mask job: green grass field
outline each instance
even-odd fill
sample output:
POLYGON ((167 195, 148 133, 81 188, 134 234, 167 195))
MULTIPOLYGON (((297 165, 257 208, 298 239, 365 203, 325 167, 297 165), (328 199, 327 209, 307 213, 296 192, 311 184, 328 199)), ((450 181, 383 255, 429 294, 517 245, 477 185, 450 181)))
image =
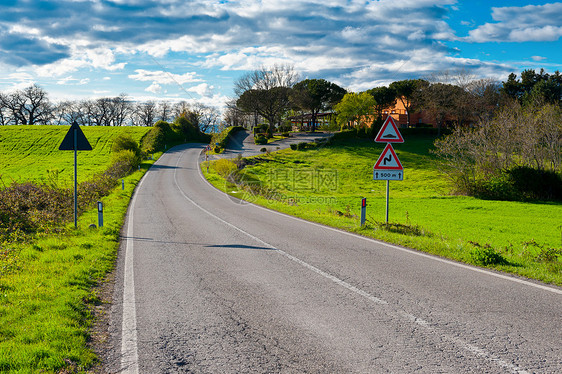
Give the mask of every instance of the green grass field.
MULTIPOLYGON (((0 126, 0 174, 1 180, 6 186, 14 182, 35 181, 40 182, 49 180, 49 173, 53 175, 58 174, 58 180, 61 185, 71 186, 73 179, 74 151, 59 151, 58 148, 70 126, 0 126)), ((81 128, 92 146, 93 151, 78 151, 78 178, 79 182, 90 179, 95 173, 104 171, 110 165, 112 141, 115 137, 123 133, 128 134, 138 142, 150 129, 149 127, 111 127, 83 126, 81 128)))
POLYGON ((562 204, 545 202, 514 202, 483 200, 470 197, 452 195, 448 180, 440 173, 438 160, 430 153, 434 139, 429 137, 406 137, 404 144, 397 144, 394 148, 404 168, 404 181, 390 181, 390 226, 383 225, 385 217, 386 181, 372 181, 372 168, 385 145, 362 139, 341 140, 328 147, 298 151, 287 150, 258 157, 262 161, 243 169, 243 179, 249 183, 262 185, 261 197, 227 183, 212 170, 207 177, 214 185, 234 195, 274 209, 307 219, 464 262, 479 264, 476 254, 489 247, 506 259, 504 263, 488 264, 494 268, 562 286, 562 204), (367 197, 367 225, 363 229, 359 227, 361 197, 367 197))
MULTIPOLYGON (((119 243, 119 234, 131 196, 137 183, 153 161, 144 161, 142 169, 125 178, 125 190, 119 186, 108 196, 102 199, 104 206, 104 228, 88 229, 89 224, 97 224, 97 210, 92 208, 79 217, 77 230, 71 223, 63 233, 40 236, 21 243, 0 243, 0 372, 13 373, 72 373, 88 372, 96 363, 96 357, 89 344, 94 317, 93 310, 103 302, 96 287, 102 282, 107 273, 113 269, 119 243)), ((71 151, 58 151, 58 147, 68 128, 44 126, 19 126, 15 127, 0 127, 0 159, 4 183, 14 181, 45 180, 47 170, 56 168, 65 182, 72 183, 73 157, 71 151)), ((80 180, 92 179, 93 174, 105 170, 111 162, 111 141, 120 134, 127 133, 138 140, 151 128, 123 128, 98 127, 83 129, 94 149, 88 152, 79 152, 78 159, 80 180)))

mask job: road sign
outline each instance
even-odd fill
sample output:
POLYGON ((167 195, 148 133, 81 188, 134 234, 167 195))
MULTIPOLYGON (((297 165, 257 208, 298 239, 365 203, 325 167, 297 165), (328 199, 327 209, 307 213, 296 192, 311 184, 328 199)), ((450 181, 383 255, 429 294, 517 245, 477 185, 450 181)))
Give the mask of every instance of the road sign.
POLYGON ((373 170, 380 170, 387 171, 391 170, 395 171, 399 170, 402 171, 403 167, 394 150, 390 142, 385 148, 374 166, 373 170))
POLYGON ((375 138, 375 142, 388 143, 403 143, 404 140, 398 129, 398 128, 392 116, 389 115, 386 119, 383 125, 375 138))
POLYGON ((92 150, 91 146, 84 134, 77 123, 74 121, 69 130, 65 136, 59 147, 59 150, 92 150), (76 140, 74 134, 76 130, 76 140))
POLYGON ((402 181, 403 179, 403 174, 404 174, 402 170, 397 171, 389 170, 380 170, 374 169, 373 172, 373 180, 395 180, 402 181))
POLYGON ((87 151, 93 149, 84 134, 77 123, 74 121, 69 130, 65 136, 59 147, 59 150, 74 150, 74 219, 74 224, 77 228, 78 203, 77 202, 78 198, 77 193, 77 150, 83 150, 87 151))

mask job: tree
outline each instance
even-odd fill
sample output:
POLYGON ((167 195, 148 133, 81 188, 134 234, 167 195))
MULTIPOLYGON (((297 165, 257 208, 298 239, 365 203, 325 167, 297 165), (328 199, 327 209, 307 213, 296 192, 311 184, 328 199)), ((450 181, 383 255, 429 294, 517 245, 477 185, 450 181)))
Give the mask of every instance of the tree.
POLYGON ((154 101, 148 101, 146 102, 138 103, 135 108, 135 115, 137 124, 144 126, 153 126, 155 122, 156 116, 156 105, 154 101))
POLYGON ((498 109, 500 101, 500 86, 498 82, 490 78, 481 79, 475 80, 469 83, 465 89, 471 97, 471 109, 474 116, 481 120, 490 120, 497 109, 498 109))
POLYGON ((283 113, 288 109, 290 104, 289 95, 290 90, 298 80, 298 76, 293 67, 289 65, 275 65, 269 69, 264 67, 244 75, 235 82, 234 87, 234 91, 238 98, 236 102, 238 107, 247 112, 256 113, 264 117, 269 122, 269 134, 272 136, 275 125, 281 118, 283 113))
POLYGON ((455 119, 459 122, 459 112, 465 109, 460 109, 459 104, 466 101, 467 92, 460 87, 451 84, 439 83, 434 83, 424 90, 423 99, 423 108, 425 109, 434 116, 438 127, 439 134, 447 117, 456 117, 455 119))
POLYGON ((508 77, 507 81, 503 82, 501 92, 508 97, 519 101, 520 103, 533 105, 537 100, 558 105, 561 105, 562 95, 562 76, 558 70, 552 75, 546 73, 542 68, 538 74, 534 70, 528 69, 521 72, 521 80, 518 81, 516 73, 511 73, 508 77))
POLYGON ((218 125, 220 121, 220 113, 216 108, 205 105, 201 103, 197 103, 192 107, 192 111, 197 117, 197 121, 199 128, 201 132, 206 133, 211 130, 215 130, 218 125))
POLYGON ((0 95, 0 117, 1 123, 18 125, 20 124, 27 125, 46 124, 50 122, 52 109, 47 92, 35 84, 22 90, 18 90, 12 93, 0 95))
POLYGON ((383 86, 379 87, 373 88, 367 91, 374 99, 375 101, 374 111, 376 116, 376 120, 382 125, 382 118, 383 110, 395 105, 397 100, 396 96, 396 92, 391 88, 383 86))
POLYGON ((398 81, 391 83, 389 87, 395 91, 397 99, 402 103, 407 113, 407 121, 408 127, 410 124, 410 114, 419 103, 419 93, 423 88, 428 86, 429 83, 427 81, 419 79, 413 80, 406 80, 398 81))
POLYGON ((291 100, 298 108, 311 113, 312 127, 312 132, 316 130, 317 116, 321 111, 331 109, 336 103, 340 102, 347 91, 336 84, 327 81, 323 79, 306 79, 294 85, 291 94, 291 100))
POLYGON ((373 113, 373 108, 375 105, 375 100, 369 93, 365 92, 359 93, 359 94, 351 92, 352 93, 346 93, 342 99, 334 108, 337 113, 337 121, 342 127, 351 122, 357 123, 359 127, 365 126, 367 123, 366 118, 373 113))
POLYGON ((158 103, 157 108, 157 116, 159 120, 167 122, 169 121, 171 117, 172 107, 168 101, 162 101, 158 103))
POLYGON ((124 126, 126 119, 130 117, 132 109, 131 103, 127 100, 127 94, 121 93, 119 96, 115 97, 110 100, 110 109, 109 120, 112 126, 124 126))
POLYGON ((8 101, 8 97, 7 95, 0 92, 0 125, 5 126, 3 125, 8 125, 10 121, 10 114, 11 112, 9 106, 7 105, 8 101))
POLYGON ((21 91, 21 95, 23 99, 24 104, 20 106, 20 113, 23 124, 31 125, 40 124, 47 124, 49 121, 51 113, 51 104, 48 98, 47 92, 36 84, 28 87, 21 91))

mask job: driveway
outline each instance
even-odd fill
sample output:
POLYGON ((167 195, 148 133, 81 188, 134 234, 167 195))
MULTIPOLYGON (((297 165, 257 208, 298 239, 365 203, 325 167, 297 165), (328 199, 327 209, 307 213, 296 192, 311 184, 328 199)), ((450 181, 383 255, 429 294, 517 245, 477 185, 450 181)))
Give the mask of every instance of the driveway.
POLYGON ((226 158, 235 158, 240 154, 244 157, 259 155, 265 153, 260 150, 265 147, 270 153, 282 149, 289 148, 291 144, 297 144, 303 142, 314 142, 315 140, 330 137, 334 134, 326 132, 303 133, 291 133, 291 137, 281 140, 277 140, 266 145, 256 145, 254 142, 254 137, 247 130, 237 132, 230 141, 224 153, 210 156, 211 159, 226 158))

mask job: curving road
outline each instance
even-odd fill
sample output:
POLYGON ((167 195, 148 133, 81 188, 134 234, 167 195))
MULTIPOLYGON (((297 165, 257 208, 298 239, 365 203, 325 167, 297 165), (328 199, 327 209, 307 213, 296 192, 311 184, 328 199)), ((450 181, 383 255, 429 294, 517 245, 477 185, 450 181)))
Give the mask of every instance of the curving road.
POLYGON ((116 292, 112 316, 112 341, 114 349, 107 368, 107 372, 140 373, 525 373, 562 373, 562 290, 452 262, 307 222, 234 200, 213 188, 202 178, 198 166, 201 146, 187 145, 174 148, 162 156, 144 177, 132 200, 118 262, 116 292))

